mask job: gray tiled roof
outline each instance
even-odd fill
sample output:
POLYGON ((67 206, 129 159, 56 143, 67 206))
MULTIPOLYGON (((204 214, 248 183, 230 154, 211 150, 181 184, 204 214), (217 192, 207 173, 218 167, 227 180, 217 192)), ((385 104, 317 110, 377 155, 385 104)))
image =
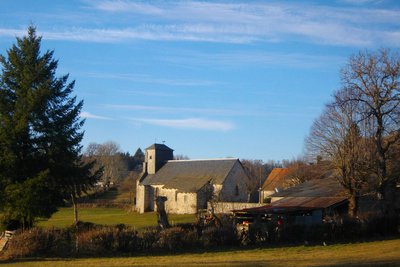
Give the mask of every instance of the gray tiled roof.
POLYGON ((172 149, 167 146, 163 144, 158 144, 156 143, 146 148, 145 150, 153 149, 162 150, 172 150, 173 152, 173 149, 172 149))
POLYGON ((159 170, 155 174, 149 175, 142 180, 141 185, 164 185, 164 188, 176 189, 182 192, 195 192, 204 186, 207 182, 212 181, 213 184, 222 184, 234 166, 238 159, 218 159, 214 160, 170 160, 159 170))

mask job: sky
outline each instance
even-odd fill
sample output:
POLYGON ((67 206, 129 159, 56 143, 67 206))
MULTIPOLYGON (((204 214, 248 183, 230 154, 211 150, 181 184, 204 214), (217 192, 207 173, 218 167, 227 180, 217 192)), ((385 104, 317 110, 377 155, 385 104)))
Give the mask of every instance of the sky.
POLYGON ((314 120, 321 114, 325 104, 329 102, 334 91, 340 88, 340 71, 351 56, 365 50, 373 51, 381 48, 400 49, 400 1, 392 0, 280 1, 141 1, 78 0, 64 1, 40 0, 0 0, 0 54, 5 55, 7 50, 15 41, 15 37, 25 35, 28 25, 35 25, 42 38, 42 50, 54 50, 54 57, 59 60, 57 75, 70 74, 70 80, 76 80, 74 94, 85 103, 80 116, 85 119, 83 145, 113 141, 119 144, 123 152, 135 153, 137 148, 145 148, 154 143, 163 143, 175 150, 175 154, 185 155, 192 159, 231 157, 245 159, 278 160, 298 158, 304 151, 304 141, 314 120))

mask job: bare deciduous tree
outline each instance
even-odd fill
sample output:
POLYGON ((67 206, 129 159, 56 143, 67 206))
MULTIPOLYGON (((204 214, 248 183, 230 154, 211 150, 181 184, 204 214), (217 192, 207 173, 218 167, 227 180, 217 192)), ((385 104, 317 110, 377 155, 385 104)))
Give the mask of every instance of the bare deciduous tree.
POLYGON ((263 182, 266 176, 264 165, 262 161, 263 160, 241 160, 241 162, 247 175, 249 178, 246 189, 248 198, 247 201, 250 202, 252 193, 253 193, 260 189, 263 182))
POLYGON ((182 154, 177 154, 179 155, 174 155, 174 160, 188 160, 191 159, 187 156, 182 154))
MULTIPOLYGON (((327 166, 327 170, 333 174, 347 191, 350 203, 349 208, 349 214, 355 217, 358 207, 358 199, 362 185, 368 179, 369 163, 369 156, 368 139, 365 133, 366 127, 360 128, 358 124, 360 118, 358 110, 361 107, 356 103, 349 102, 338 104, 335 102, 327 106, 322 114, 313 124, 310 135, 306 140, 307 153, 313 158, 320 157, 328 162, 327 166)), ((346 90, 341 90, 336 93, 335 98, 342 97, 352 92, 346 90)))
POLYGON ((285 167, 288 171, 284 178, 285 181, 282 188, 288 188, 302 183, 306 181, 315 179, 319 179, 324 177, 326 172, 326 168, 322 161, 317 161, 317 163, 311 164, 304 159, 298 159, 290 161, 285 161, 285 167))
POLYGON ((373 120, 371 137, 374 141, 376 160, 376 173, 379 185, 378 191, 386 203, 386 212, 393 212, 394 194, 397 176, 392 175, 389 171, 390 162, 393 160, 390 156, 390 149, 400 140, 400 60, 398 54, 387 50, 383 49, 375 53, 366 52, 360 53, 350 58, 349 62, 342 72, 342 77, 343 89, 351 91, 351 94, 341 96, 335 100, 341 105, 351 102, 357 105, 361 104, 364 108, 360 112, 364 120, 373 120))
POLYGON ((101 144, 92 143, 88 145, 85 155, 87 157, 91 160, 95 159, 97 168, 103 167, 103 170, 101 180, 105 183, 113 182, 116 183, 125 178, 128 173, 128 164, 121 153, 119 145, 114 142, 110 141, 105 143, 101 144))

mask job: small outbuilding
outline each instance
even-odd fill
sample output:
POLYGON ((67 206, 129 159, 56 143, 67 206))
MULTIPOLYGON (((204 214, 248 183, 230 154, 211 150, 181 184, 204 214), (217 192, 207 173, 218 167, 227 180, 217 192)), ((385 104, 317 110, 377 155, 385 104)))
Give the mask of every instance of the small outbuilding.
POLYGON ((260 203, 266 203, 270 202, 270 198, 269 198, 271 195, 284 189, 286 183, 287 175, 289 171, 287 168, 274 168, 268 176, 261 187, 260 194, 260 203))
POLYGON ((287 223, 300 224, 309 224, 322 223, 325 216, 331 216, 338 214, 346 213, 348 206, 348 199, 343 188, 334 177, 307 181, 297 186, 289 188, 271 195, 272 203, 261 207, 238 210, 234 211, 235 217, 241 220, 252 221, 259 217, 264 220, 275 217, 280 216, 284 217, 287 223))

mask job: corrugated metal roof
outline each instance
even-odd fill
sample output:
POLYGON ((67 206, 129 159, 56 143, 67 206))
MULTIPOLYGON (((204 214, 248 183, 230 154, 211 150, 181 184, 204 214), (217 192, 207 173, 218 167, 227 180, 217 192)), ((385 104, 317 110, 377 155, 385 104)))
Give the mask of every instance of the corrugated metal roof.
POLYGON ((332 177, 307 181, 294 187, 289 188, 283 191, 274 194, 270 197, 282 197, 282 199, 271 203, 271 204, 256 208, 239 210, 234 212, 261 213, 285 213, 309 211, 318 209, 322 209, 341 204, 347 202, 347 197, 345 189, 341 185, 334 177, 332 177))
POLYGON ((238 210, 234 212, 259 213, 282 213, 295 212, 310 211, 318 209, 322 209, 341 204, 347 201, 347 197, 288 197, 280 200, 267 205, 261 207, 238 210))
POLYGON ((222 184, 236 163, 240 164, 238 159, 219 159, 215 160, 181 160, 169 161, 153 175, 149 175, 140 183, 143 185, 164 185, 164 188, 176 189, 182 192, 195 192, 205 185, 207 182, 211 181, 215 184, 222 184))
POLYGON ((296 186, 289 188, 277 193, 275 193, 270 197, 333 197, 346 196, 345 190, 342 186, 337 180, 336 178, 332 177, 327 177, 329 178, 310 180, 296 186))
POLYGON ((274 191, 276 187, 277 188, 282 188, 286 180, 285 177, 289 170, 286 168, 274 168, 269 175, 262 186, 262 190, 265 191, 274 191))
POLYGON ((346 197, 287 197, 272 203, 271 206, 276 207, 293 207, 298 206, 296 207, 311 208, 311 209, 318 208, 326 208, 341 202, 347 199, 346 197))

